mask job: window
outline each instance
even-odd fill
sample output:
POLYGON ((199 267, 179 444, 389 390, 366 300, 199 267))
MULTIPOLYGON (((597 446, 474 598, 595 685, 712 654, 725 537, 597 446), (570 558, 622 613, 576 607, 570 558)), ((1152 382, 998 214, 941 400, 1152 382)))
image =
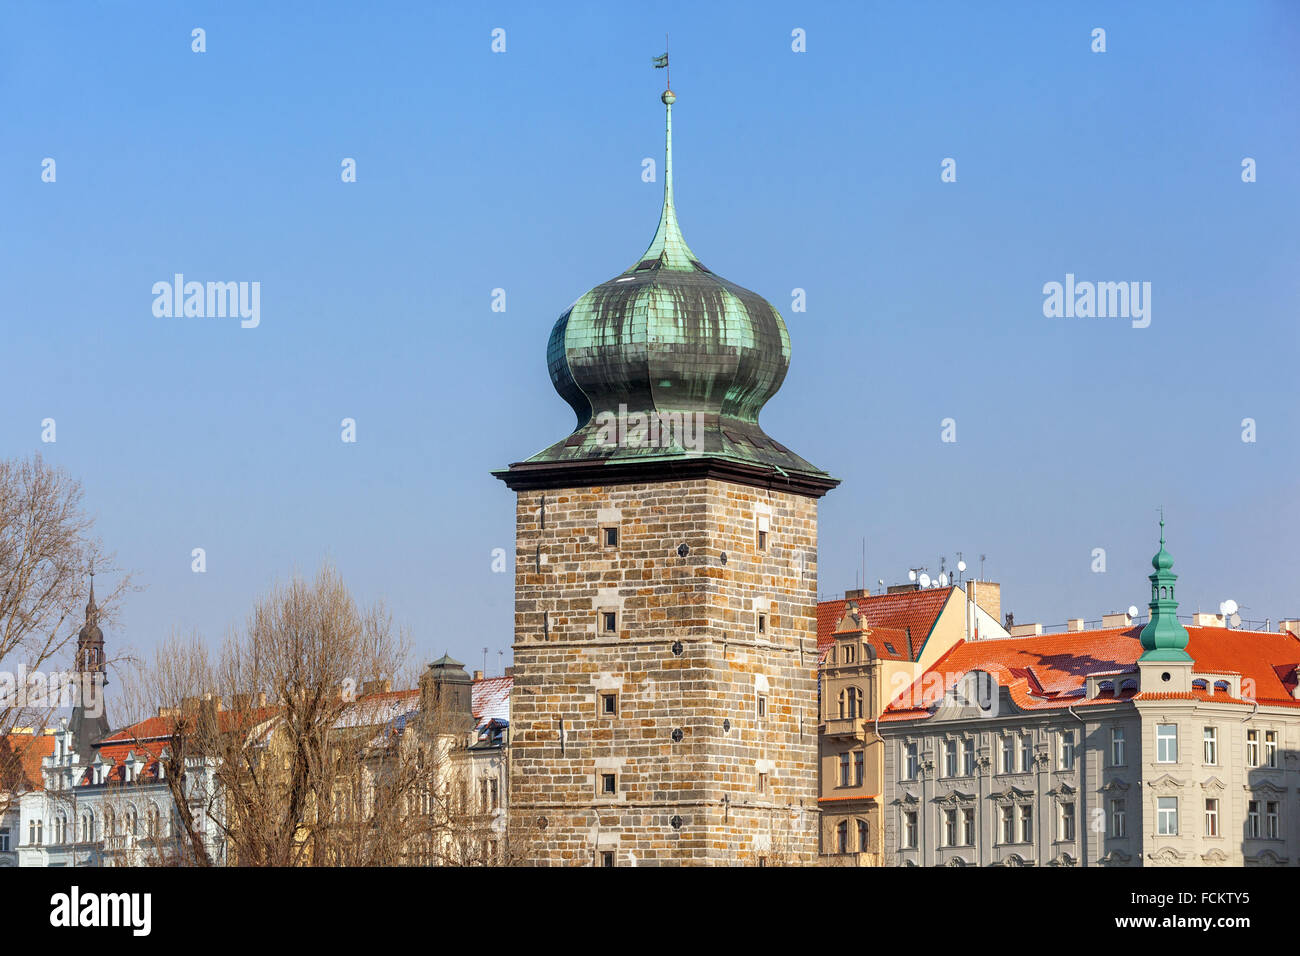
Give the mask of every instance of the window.
POLYGON ((619 541, 619 529, 616 527, 607 527, 602 530, 603 543, 605 548, 617 548, 619 541))
POLYGON ((615 855, 613 851, 601 851, 600 856, 600 865, 603 867, 615 867, 615 855))
POLYGON ((601 716, 616 716, 618 712, 617 692, 602 692, 599 694, 600 712, 601 716))
POLYGON ((1158 724, 1156 727, 1157 763, 1176 763, 1178 758, 1177 731, 1177 726, 1173 724, 1158 724))
POLYGON ((479 809, 481 813, 487 813, 489 806, 488 780, 485 778, 480 781, 480 790, 479 809))
POLYGON ((1203 732, 1204 746, 1204 762, 1208 765, 1215 765, 1218 763, 1217 758, 1217 728, 1213 727, 1205 727, 1203 732))
POLYGON ((847 821, 841 821, 836 827, 837 852, 841 854, 845 854, 849 852, 849 833, 847 821))
POLYGON ((1001 843, 1008 844, 1015 842, 1015 831, 1014 808, 1010 806, 1003 806, 1001 809, 1001 843))
POLYGON ((917 845, 917 815, 916 811, 908 811, 903 814, 902 843, 904 849, 914 849, 917 845))
POLYGON ((1264 752, 1264 765, 1271 768, 1277 767, 1277 733, 1274 731, 1266 731, 1265 735, 1264 752))
POLYGON ((1020 808, 1020 841, 1023 843, 1033 843, 1033 809, 1031 805, 1022 805, 1020 808))
POLYGON ((1125 749, 1125 729, 1118 727, 1111 729, 1111 765, 1115 767, 1124 766, 1126 758, 1125 749))
POLYGON ((854 663, 856 659, 856 649, 854 645, 850 644, 845 644, 843 648, 843 663, 848 664, 854 663))
POLYGON ((767 707, 767 699, 765 695, 760 694, 756 696, 756 714, 759 719, 766 717, 767 707))
POLYGON ((1123 799, 1110 800, 1110 836, 1114 838, 1123 838, 1127 836, 1126 825, 1126 805, 1123 799))
POLYGON ((600 776, 600 791, 603 796, 615 796, 617 793, 617 783, 616 774, 612 773, 602 773, 600 776))
POLYGON ((944 826, 943 831, 943 846, 951 847, 957 845, 957 811, 954 809, 948 809, 943 811, 944 826))
POLYGON ((962 824, 961 841, 963 846, 974 846, 975 842, 975 810, 971 808, 962 809, 962 824))
POLYGON ((764 612, 757 615, 757 631, 761 634, 765 634, 767 630, 767 616, 764 612))
POLYGON ((1207 799, 1205 802, 1205 835, 1208 837, 1215 837, 1219 836, 1219 803, 1218 799, 1207 799))
POLYGON ((853 758, 854 764, 854 785, 858 787, 862 787, 864 780, 864 767, 865 753, 862 749, 854 752, 853 758))
POLYGON ((765 771, 758 774, 758 793, 763 794, 767 793, 768 783, 768 775, 765 771))
POLYGON ((1064 770, 1072 770, 1074 766, 1075 752, 1075 734, 1073 730, 1068 730, 1061 733, 1060 738, 1059 769, 1064 770))
POLYGON ((839 755, 840 779, 840 786, 846 787, 850 785, 850 753, 844 752, 839 755))
POLYGON ((965 776, 974 776, 974 741, 967 739, 962 742, 962 774, 965 776))
POLYGON ((1059 811, 1060 816, 1059 823, 1059 839, 1063 841, 1071 841, 1075 839, 1075 806, 1073 802, 1060 804, 1059 811))
POLYGON ((617 633, 617 613, 612 611, 605 611, 601 613, 602 627, 603 632, 608 633, 617 633))
POLYGON ((1280 839, 1279 816, 1279 803, 1275 801, 1268 801, 1265 805, 1266 811, 1265 815, 1266 829, 1266 837, 1269 839, 1280 839))
POLYGON ((1258 767, 1260 762, 1259 738, 1257 730, 1248 730, 1246 742, 1246 762, 1249 767, 1258 767))
POLYGON ((868 825, 866 821, 860 819, 856 821, 857 839, 857 848, 859 852, 869 852, 869 836, 868 825))
POLYGON ((947 740, 944 745, 944 776, 949 777, 954 777, 957 773, 957 742, 954 740, 947 740))
POLYGON ((768 547, 768 531, 764 529, 757 530, 756 546, 758 551, 766 551, 768 547))
POLYGON ((1001 741, 1001 773, 1008 774, 1014 772, 1014 741, 1009 737, 1004 737, 1001 741))
POLYGON ((499 780, 493 777, 489 782, 490 809, 495 810, 499 809, 499 780))
POLYGON ((1246 826, 1246 836, 1249 838, 1258 838, 1260 835, 1260 812, 1259 801, 1252 800, 1248 802, 1248 808, 1246 826))
POLYGON ((5 853, 10 852, 10 829, 6 827, 7 828, 0 828, 0 853, 5 853))
POLYGON ((918 761, 917 744, 913 743, 909 743, 905 745, 905 779, 910 780, 916 779, 918 771, 918 761))
POLYGON ((840 719, 856 719, 864 715, 863 708, 863 697, 861 688, 850 686, 841 691, 839 698, 839 707, 840 719))
POLYGON ((1033 746, 1032 737, 1029 733, 1021 736, 1020 745, 1020 768, 1021 772, 1031 772, 1033 764, 1033 746))
POLYGON ((1157 835, 1178 835, 1178 797, 1157 797, 1157 835))

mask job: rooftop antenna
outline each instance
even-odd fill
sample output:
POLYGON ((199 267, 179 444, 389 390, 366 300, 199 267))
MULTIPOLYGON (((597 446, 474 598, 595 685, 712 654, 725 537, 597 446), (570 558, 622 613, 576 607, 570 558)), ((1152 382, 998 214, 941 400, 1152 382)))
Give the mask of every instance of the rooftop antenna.
POLYGON ((487 668, 487 664, 486 664, 489 648, 485 646, 482 650, 483 652, 483 673, 486 677, 487 668))
POLYGON ((981 581, 985 580, 984 569, 984 563, 986 559, 986 555, 981 553, 980 558, 980 573, 979 578, 981 581))
POLYGON ((504 675, 504 665, 503 661, 504 655, 504 651, 500 649, 498 650, 499 662, 499 669, 502 677, 504 675))

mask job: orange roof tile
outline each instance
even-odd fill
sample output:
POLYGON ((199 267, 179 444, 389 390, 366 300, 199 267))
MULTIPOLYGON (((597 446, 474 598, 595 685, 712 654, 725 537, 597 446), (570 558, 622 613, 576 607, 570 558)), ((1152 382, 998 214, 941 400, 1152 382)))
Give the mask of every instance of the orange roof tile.
POLYGON ((15 792, 43 789, 42 760, 54 753, 55 735, 36 732, 0 735, 0 789, 15 792))
MULTIPOLYGON (((914 719, 928 715, 927 706, 937 702, 969 671, 986 671, 1009 690, 1016 705, 1029 710, 1111 703, 1118 698, 1113 693, 1086 701, 1083 696, 1087 675, 1117 676, 1134 671, 1142 650, 1139 638, 1141 627, 1130 627, 1004 639, 959 642, 915 683, 887 707, 882 720, 914 719)), ((1300 639, 1289 633, 1250 632, 1217 627, 1189 627, 1188 653, 1195 659, 1194 674, 1241 673, 1243 701, 1280 706, 1300 706, 1300 702, 1291 696, 1300 659, 1300 639)), ((1201 689, 1186 693, 1123 691, 1118 699, 1200 699, 1227 702, 1233 699, 1201 689)))
MULTIPOLYGON (((902 647, 895 643, 900 652, 898 659, 917 659, 934 626, 955 588, 947 587, 864 596, 854 599, 861 614, 871 628, 889 628, 903 634, 902 647), (906 650, 906 632, 909 627, 911 632, 912 650, 910 657, 906 650)), ((846 599, 819 601, 817 609, 819 658, 833 642, 835 629, 844 614, 846 599)))

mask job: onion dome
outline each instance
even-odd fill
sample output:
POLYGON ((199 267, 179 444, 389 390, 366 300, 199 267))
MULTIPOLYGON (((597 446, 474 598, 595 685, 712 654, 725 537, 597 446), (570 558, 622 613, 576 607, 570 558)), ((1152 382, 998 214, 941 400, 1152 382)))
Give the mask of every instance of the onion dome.
POLYGON ((672 474, 684 476, 708 464, 708 472, 752 483, 789 486, 818 497, 839 482, 764 433, 759 424, 760 410, 782 385, 790 363, 790 338, 780 313, 764 298, 713 273, 700 260, 682 235, 674 205, 671 114, 676 94, 669 89, 660 97, 666 108, 666 150, 663 209, 651 245, 626 271, 582 295, 555 323, 547 348, 548 369, 555 389, 576 413, 576 429, 567 438, 497 475, 515 488, 572 480, 574 467, 596 480, 626 473, 627 481, 672 467, 672 474), (560 480, 555 467, 564 466, 570 478, 560 480))

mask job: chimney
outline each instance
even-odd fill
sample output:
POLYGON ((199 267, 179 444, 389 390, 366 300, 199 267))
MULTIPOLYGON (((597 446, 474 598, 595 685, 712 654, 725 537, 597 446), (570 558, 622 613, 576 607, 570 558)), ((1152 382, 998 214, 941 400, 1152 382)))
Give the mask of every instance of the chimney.
POLYGON ((996 620, 1002 620, 1000 584, 986 581, 973 580, 968 582, 971 600, 979 607, 996 620))
POLYGON ((867 595, 866 589, 850 589, 845 591, 845 601, 861 599, 867 595))
POLYGON ((476 682, 482 681, 484 678, 484 671, 477 669, 473 673, 473 680, 476 682))
POLYGON ((196 696, 191 697, 184 697, 181 702, 180 711, 182 715, 194 713, 198 711, 201 699, 196 696))
POLYGON ((1288 632, 1300 638, 1300 619, 1284 619, 1279 622, 1279 633, 1284 633, 1288 632))
POLYGON ((1104 614, 1102 620, 1102 627, 1107 629, 1112 628, 1121 628, 1131 626, 1132 620, 1126 612, 1118 612, 1116 613, 1104 614))
POLYGON ((1201 612, 1198 612, 1193 615, 1193 626, 1216 627, 1222 627, 1224 624, 1223 616, 1217 614, 1201 612))
POLYGON ((510 665, 505 668, 504 675, 505 676, 513 679, 514 673, 514 665, 510 665))
POLYGON ((1028 623, 1030 624, 1013 625, 1007 629, 1010 637, 1038 636, 1042 634, 1042 625, 1039 623, 1028 623))
POLYGON ((369 696, 373 694, 380 694, 392 692, 392 683, 391 679, 375 679, 363 682, 362 689, 362 696, 369 696))
POLYGON ((1066 624, 1068 632, 1082 632, 1085 628, 1085 623, 1083 618, 1073 618, 1067 620, 1066 624))

